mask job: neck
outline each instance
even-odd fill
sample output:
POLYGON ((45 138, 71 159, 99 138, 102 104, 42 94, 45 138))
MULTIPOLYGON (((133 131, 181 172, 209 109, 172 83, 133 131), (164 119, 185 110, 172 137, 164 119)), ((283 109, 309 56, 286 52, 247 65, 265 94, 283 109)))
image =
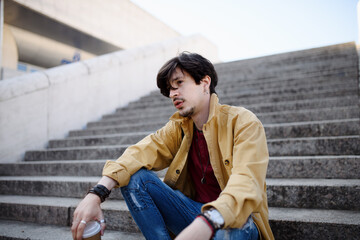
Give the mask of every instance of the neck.
POLYGON ((200 111, 195 115, 191 117, 194 122, 196 127, 198 130, 202 130, 203 125, 207 122, 209 116, 210 108, 210 95, 204 102, 204 103, 200 111))

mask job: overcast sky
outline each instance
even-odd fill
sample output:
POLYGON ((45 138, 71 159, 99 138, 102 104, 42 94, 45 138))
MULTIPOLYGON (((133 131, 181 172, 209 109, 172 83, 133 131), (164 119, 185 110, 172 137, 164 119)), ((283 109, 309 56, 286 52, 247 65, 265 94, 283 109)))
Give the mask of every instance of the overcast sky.
POLYGON ((130 0, 165 23, 183 35, 189 35, 197 33, 201 34, 217 45, 221 61, 230 61, 316 47, 353 41, 358 41, 357 7, 358 0, 180 0, 130 0))

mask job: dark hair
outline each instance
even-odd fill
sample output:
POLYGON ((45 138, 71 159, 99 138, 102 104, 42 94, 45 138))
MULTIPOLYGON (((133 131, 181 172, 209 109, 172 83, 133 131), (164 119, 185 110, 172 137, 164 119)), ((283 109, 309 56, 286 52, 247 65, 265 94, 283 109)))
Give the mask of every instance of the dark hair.
POLYGON ((158 73, 157 78, 157 85, 161 92, 164 96, 169 97, 170 91, 170 86, 169 81, 173 73, 177 67, 186 72, 195 80, 196 84, 200 84, 200 82, 207 74, 211 79, 210 90, 210 94, 215 93, 215 88, 217 84, 218 79, 217 74, 212 63, 208 60, 200 55, 195 53, 183 52, 178 56, 171 59, 162 66, 158 73))

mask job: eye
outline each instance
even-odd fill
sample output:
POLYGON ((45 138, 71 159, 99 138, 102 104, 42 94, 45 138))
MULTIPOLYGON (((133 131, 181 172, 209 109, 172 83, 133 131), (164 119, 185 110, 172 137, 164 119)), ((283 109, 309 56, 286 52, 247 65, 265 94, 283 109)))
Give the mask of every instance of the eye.
POLYGON ((179 88, 183 83, 185 81, 181 80, 177 80, 173 81, 170 85, 169 83, 168 88, 170 90, 175 90, 179 88))

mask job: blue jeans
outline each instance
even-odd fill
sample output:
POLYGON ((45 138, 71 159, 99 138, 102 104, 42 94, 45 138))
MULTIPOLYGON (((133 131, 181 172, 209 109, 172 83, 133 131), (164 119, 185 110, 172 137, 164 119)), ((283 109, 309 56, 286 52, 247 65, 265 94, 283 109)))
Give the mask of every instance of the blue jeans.
MULTIPOLYGON (((192 222, 201 211, 202 203, 196 202, 187 197, 178 190, 173 190, 159 179, 156 174, 151 171, 141 169, 131 177, 129 184, 121 189, 121 191, 131 214, 146 239, 170 239, 169 231, 177 235, 192 222)), ((226 229, 217 231, 214 239, 245 239, 258 240, 258 230, 250 215, 246 224, 240 229, 226 229)))

